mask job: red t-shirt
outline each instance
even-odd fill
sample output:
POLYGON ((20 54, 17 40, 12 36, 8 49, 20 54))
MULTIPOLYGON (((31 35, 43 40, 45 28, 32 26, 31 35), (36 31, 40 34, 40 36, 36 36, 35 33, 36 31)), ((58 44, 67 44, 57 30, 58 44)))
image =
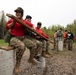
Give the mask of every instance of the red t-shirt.
MULTIPOLYGON (((10 29, 10 34, 14 36, 24 36, 25 27, 19 23, 17 21, 11 28, 11 30, 8 26, 8 24, 12 23, 13 20, 11 18, 6 24, 6 29, 10 29)), ((28 26, 33 27, 33 24, 28 21, 21 19, 21 21, 28 25, 28 26)))
POLYGON ((40 28, 36 27, 35 30, 45 37, 48 38, 50 38, 45 34, 44 34, 42 30, 40 28))
POLYGON ((31 27, 35 26, 30 22, 26 20, 24 20, 24 23, 30 26, 31 27))
MULTIPOLYGON (((7 26, 11 23, 12 23, 13 20, 11 18, 6 24, 6 29, 10 29, 10 34, 14 36, 24 36, 24 32, 25 28, 24 26, 17 22, 11 27, 11 29, 7 26)), ((22 22, 25 22, 23 21, 25 20, 21 19, 22 22)))
POLYGON ((64 32, 63 35, 64 38, 67 38, 67 32, 64 32))

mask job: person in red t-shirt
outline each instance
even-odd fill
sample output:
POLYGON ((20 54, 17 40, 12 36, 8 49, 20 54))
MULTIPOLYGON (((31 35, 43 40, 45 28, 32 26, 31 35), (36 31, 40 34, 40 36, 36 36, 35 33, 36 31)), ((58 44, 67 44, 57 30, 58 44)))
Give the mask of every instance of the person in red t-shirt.
MULTIPOLYGON (((19 66, 20 66, 21 59, 25 50, 25 46, 23 42, 22 42, 24 38, 24 31, 25 27, 19 23, 12 19, 10 19, 6 24, 6 29, 11 31, 9 31, 9 32, 11 36, 11 38, 9 42, 11 44, 8 44, 16 50, 16 62, 14 70, 15 74, 19 74, 20 70, 19 66)), ((25 21, 22 19, 24 11, 21 7, 19 7, 15 10, 14 10, 16 17, 22 21, 23 22, 25 21)))
MULTIPOLYGON (((9 34, 10 32, 11 37, 12 36, 10 40, 10 44, 9 45, 13 47, 16 51, 16 64, 14 70, 15 74, 18 75, 20 71, 20 70, 19 66, 20 68, 21 59, 23 55, 25 50, 25 45, 27 48, 29 43, 29 49, 32 49, 34 53, 35 51, 37 48, 37 47, 36 43, 35 43, 29 39, 27 37, 26 39, 25 31, 25 27, 19 23, 12 19, 11 19, 7 22, 6 27, 6 29, 9 30, 10 28, 9 34), (27 42, 26 44, 24 43, 27 42)), ((27 21, 22 19, 23 15, 23 9, 20 7, 19 7, 15 10, 16 16, 16 17, 26 24, 30 27, 33 27, 33 23, 32 25, 31 23, 27 21)), ((33 63, 37 64, 39 62, 37 61, 33 58, 31 59, 33 63)))
POLYGON ((66 29, 65 32, 63 34, 64 39, 63 41, 64 45, 63 43, 64 48, 66 48, 67 42, 67 35, 68 31, 66 29))
POLYGON ((56 34, 57 30, 56 29, 53 35, 54 44, 53 47, 55 47, 51 50, 56 50, 57 44, 56 46, 57 37, 56 39, 56 34))
MULTIPOLYGON (((25 37, 24 41, 23 41, 26 47, 30 49, 30 55, 28 61, 30 63, 34 63, 32 64, 39 63, 39 61, 38 61, 34 58, 37 54, 40 50, 41 52, 41 49, 42 43, 34 38, 32 37, 32 33, 34 33, 27 28, 25 28, 25 37), (35 44, 35 46, 32 45, 35 44), (37 49, 36 47, 37 45, 37 49), (28 40, 29 40, 29 41, 28 42, 28 40), (33 46, 33 47, 32 48, 32 46, 33 46)), ((28 24, 29 23, 31 28, 34 29, 34 26, 31 22, 32 17, 29 15, 27 15, 25 19, 25 24, 28 24)))
MULTIPOLYGON (((42 52, 42 56, 46 57, 47 59, 49 57, 50 53, 48 52, 50 49, 50 43, 51 42, 47 41, 40 36, 38 35, 36 35, 36 39, 42 42, 43 43, 42 50, 43 48, 42 52)), ((38 32, 40 32, 38 33, 44 36, 44 37, 49 38, 49 36, 48 36, 44 33, 43 32, 41 29, 41 27, 42 23, 40 22, 38 22, 37 25, 38 26, 34 29, 38 32)))

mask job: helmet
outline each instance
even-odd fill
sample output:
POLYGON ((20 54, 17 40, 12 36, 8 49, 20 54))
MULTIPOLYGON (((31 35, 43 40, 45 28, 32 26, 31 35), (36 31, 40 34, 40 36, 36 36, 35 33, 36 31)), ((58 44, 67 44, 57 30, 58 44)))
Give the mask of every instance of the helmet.
POLYGON ((15 10, 13 11, 16 12, 20 12, 23 17, 24 10, 20 7, 19 7, 15 10))

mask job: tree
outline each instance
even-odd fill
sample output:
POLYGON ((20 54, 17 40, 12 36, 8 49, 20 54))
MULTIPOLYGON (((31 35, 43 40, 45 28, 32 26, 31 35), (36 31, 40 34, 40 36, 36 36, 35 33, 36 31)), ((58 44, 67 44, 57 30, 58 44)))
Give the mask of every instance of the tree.
POLYGON ((0 14, 1 18, 0 19, 0 39, 3 39, 4 37, 4 29, 5 31, 4 27, 6 23, 6 19, 4 13, 4 11, 1 11, 0 14))

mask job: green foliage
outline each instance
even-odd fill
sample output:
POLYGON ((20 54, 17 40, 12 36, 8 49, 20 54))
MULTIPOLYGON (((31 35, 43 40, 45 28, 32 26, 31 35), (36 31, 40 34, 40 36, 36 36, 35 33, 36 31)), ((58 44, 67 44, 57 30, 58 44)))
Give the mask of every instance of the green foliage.
POLYGON ((0 40, 0 46, 5 46, 9 44, 7 43, 5 43, 4 40, 0 40))
POLYGON ((1 16, 0 19, 1 17, 0 22, 0 39, 3 39, 4 38, 5 28, 6 21, 6 17, 3 10, 2 12, 1 10, 0 15, 1 16))
POLYGON ((67 30, 65 29, 70 30, 72 31, 75 36, 76 34, 76 20, 74 20, 74 22, 70 24, 66 24, 68 25, 65 27, 64 27, 60 25, 52 25, 47 28, 45 27, 42 28, 43 32, 49 36, 51 38, 53 38, 53 33, 54 35, 55 30, 59 30, 57 29, 62 28, 64 33, 64 30, 67 30))
POLYGON ((71 24, 68 24, 66 28, 68 29, 66 30, 71 30, 74 34, 75 36, 76 34, 76 20, 73 20, 75 21, 71 24))

